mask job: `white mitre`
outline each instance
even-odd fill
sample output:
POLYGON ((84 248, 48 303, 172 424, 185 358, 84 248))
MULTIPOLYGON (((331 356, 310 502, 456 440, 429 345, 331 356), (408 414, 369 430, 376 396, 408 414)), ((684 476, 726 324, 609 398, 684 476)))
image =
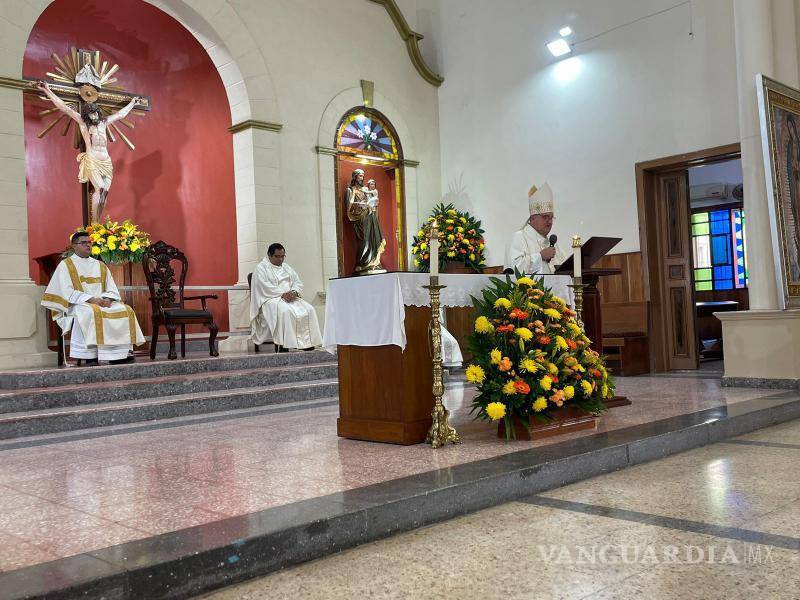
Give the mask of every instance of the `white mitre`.
POLYGON ((529 212, 531 216, 541 214, 554 212, 554 204, 553 193, 549 185, 545 182, 539 189, 535 185, 530 188, 528 200, 529 204, 529 212))

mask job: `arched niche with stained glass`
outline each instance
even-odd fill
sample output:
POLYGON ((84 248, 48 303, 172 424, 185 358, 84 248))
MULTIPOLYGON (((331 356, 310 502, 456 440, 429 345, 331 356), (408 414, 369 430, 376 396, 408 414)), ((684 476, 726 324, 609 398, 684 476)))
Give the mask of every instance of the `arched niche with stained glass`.
POLYGON ((344 117, 338 129, 336 139, 336 147, 339 151, 354 155, 359 158, 369 158, 374 160, 393 161, 400 161, 402 157, 402 150, 393 128, 385 117, 373 109, 360 108, 352 111, 344 117))

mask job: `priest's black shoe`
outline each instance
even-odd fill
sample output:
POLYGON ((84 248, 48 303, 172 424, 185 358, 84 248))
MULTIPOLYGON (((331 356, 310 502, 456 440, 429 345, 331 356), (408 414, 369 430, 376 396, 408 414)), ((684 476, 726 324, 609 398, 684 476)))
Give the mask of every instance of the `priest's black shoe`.
POLYGON ((93 366, 97 366, 99 365, 99 361, 95 358, 96 359, 85 359, 83 366, 87 366, 88 367, 93 366))
POLYGON ((109 361, 109 365, 129 364, 135 362, 135 356, 131 355, 129 355, 129 356, 123 359, 121 359, 109 361))

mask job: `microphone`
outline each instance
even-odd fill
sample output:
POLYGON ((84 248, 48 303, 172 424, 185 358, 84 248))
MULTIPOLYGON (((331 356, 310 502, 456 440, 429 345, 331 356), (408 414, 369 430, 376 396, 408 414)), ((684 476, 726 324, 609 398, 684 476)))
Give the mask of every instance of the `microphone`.
POLYGON ((550 246, 550 247, 554 247, 557 241, 557 237, 555 234, 551 234, 548 239, 550 246))

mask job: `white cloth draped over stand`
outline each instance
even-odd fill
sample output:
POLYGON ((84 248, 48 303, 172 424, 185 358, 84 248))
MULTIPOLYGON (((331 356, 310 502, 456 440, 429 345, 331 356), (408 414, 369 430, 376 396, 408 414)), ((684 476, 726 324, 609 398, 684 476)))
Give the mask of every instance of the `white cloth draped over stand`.
MULTIPOLYGON (((322 347, 335 354, 337 345, 373 346, 396 345, 402 349, 406 347, 405 322, 405 306, 430 306, 429 291, 421 286, 429 284, 430 276, 426 273, 388 273, 383 274, 331 280, 327 295, 325 327, 322 347)), ((490 278, 495 277, 503 279, 506 275, 441 274, 439 280, 441 285, 447 286, 441 290, 441 307, 472 307, 472 296, 480 297, 483 289, 491 285, 490 278)), ((562 275, 533 276, 540 279, 570 306, 574 306, 574 296, 569 286, 572 282, 570 277, 562 275)))

